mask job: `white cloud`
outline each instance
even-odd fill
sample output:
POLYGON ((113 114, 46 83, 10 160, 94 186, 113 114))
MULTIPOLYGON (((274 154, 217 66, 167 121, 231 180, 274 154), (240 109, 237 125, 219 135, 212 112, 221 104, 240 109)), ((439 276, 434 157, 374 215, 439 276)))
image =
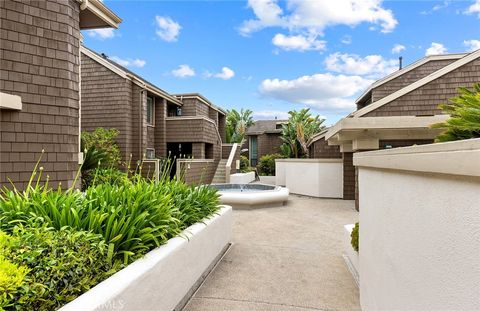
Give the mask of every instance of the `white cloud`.
POLYGON ((447 49, 444 45, 440 43, 432 42, 430 47, 427 49, 425 54, 426 56, 433 55, 445 54, 447 51, 447 49))
POLYGON ((331 71, 352 75, 357 75, 366 76, 369 78, 377 78, 385 76, 397 70, 398 68, 398 61, 393 59, 388 60, 379 55, 369 55, 363 58, 355 54, 347 54, 335 53, 328 56, 325 60, 326 68, 331 71))
POLYGON ((343 111, 349 111, 355 108, 353 96, 370 85, 374 81, 357 76, 335 75, 329 73, 322 74, 320 73, 308 76, 304 76, 291 80, 269 79, 263 80, 259 87, 259 91, 262 95, 288 102, 304 104, 318 110, 343 111))
POLYGON ((115 32, 113 28, 106 28, 104 29, 99 29, 87 30, 87 35, 90 37, 101 40, 110 39, 114 37, 115 37, 115 32))
POLYGON ((272 110, 264 110, 260 111, 254 111, 252 117, 256 120, 271 120, 276 118, 279 120, 283 120, 288 119, 289 115, 288 116, 288 112, 284 111, 272 110))
POLYGON ((225 80, 228 80, 234 77, 235 76, 235 72, 231 69, 227 67, 222 67, 222 68, 221 72, 217 73, 211 73, 207 71, 204 75, 207 77, 211 77, 218 78, 225 80))
POLYGON ((169 17, 160 16, 156 16, 155 18, 157 27, 156 30, 156 34, 163 40, 168 42, 172 42, 177 41, 181 28, 180 24, 174 21, 169 17))
POLYGON ((469 6, 465 12, 465 14, 477 14, 478 18, 480 18, 480 0, 476 0, 473 4, 469 6))
POLYGON ((267 27, 280 27, 288 29, 293 32, 299 33, 304 32, 312 34, 322 34, 324 29, 330 26, 339 25, 355 26, 364 22, 380 26, 382 32, 391 32, 396 26, 398 22, 393 15, 392 11, 382 8, 382 0, 349 0, 319 1, 287 0, 285 7, 287 12, 280 7, 278 0, 249 0, 248 5, 254 12, 256 19, 244 21, 239 30, 242 35, 248 35, 254 32, 267 27))
POLYGON ((281 34, 276 34, 272 40, 272 43, 276 46, 282 49, 287 51, 292 50, 304 51, 311 50, 321 50, 325 49, 326 42, 322 40, 316 40, 316 36, 291 35, 292 36, 281 34))
POLYGON ((431 8, 431 10, 423 11, 420 13, 424 15, 428 15, 440 10, 447 8, 450 4, 451 1, 449 0, 444 0, 443 2, 435 5, 431 8))
POLYGON ((399 44, 395 44, 391 51, 393 55, 394 54, 398 54, 407 49, 406 48, 404 45, 399 44))
POLYGON ((467 48, 469 52, 471 52, 480 49, 480 40, 476 40, 472 39, 473 40, 465 40, 463 43, 467 48))
POLYGON ((341 39, 341 43, 346 44, 347 44, 347 45, 352 43, 352 37, 350 35, 346 35, 341 39))
POLYGON ((145 66, 146 62, 147 61, 136 58, 138 59, 129 59, 131 58, 123 59, 116 56, 113 56, 109 58, 122 66, 127 67, 136 67, 140 68, 145 66))
POLYGON ((183 64, 178 66, 178 68, 171 71, 171 74, 176 77, 183 78, 187 77, 191 77, 195 76, 196 73, 195 73, 194 69, 189 66, 185 64, 183 64))

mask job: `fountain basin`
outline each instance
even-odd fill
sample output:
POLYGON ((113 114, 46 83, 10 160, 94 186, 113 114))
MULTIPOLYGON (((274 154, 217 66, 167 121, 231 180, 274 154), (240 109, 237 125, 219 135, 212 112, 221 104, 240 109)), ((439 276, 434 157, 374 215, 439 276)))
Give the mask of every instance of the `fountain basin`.
POLYGON ((209 186, 218 190, 220 194, 220 203, 230 205, 235 209, 247 209, 267 207, 274 207, 283 206, 288 200, 289 192, 288 188, 277 186, 262 184, 212 184, 209 186))

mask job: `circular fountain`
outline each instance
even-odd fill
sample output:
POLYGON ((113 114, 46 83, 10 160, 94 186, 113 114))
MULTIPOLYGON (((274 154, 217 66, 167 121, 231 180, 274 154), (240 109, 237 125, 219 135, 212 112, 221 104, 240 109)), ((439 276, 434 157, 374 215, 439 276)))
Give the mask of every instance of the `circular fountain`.
POLYGON ((288 201, 289 192, 288 188, 278 186, 262 184, 212 184, 209 186, 218 190, 220 194, 220 200, 222 204, 230 205, 236 209, 243 209, 269 207, 276 207, 284 205, 288 201))

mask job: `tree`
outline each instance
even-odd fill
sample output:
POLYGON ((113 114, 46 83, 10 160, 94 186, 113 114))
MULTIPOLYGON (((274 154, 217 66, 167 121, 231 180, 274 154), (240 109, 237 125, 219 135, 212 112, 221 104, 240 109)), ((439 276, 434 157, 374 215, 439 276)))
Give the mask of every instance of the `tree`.
POLYGON ((436 138, 437 142, 460 140, 474 138, 480 138, 480 82, 473 85, 473 91, 466 88, 459 88, 458 91, 460 95, 450 99, 448 104, 443 104, 439 106, 444 112, 450 115, 449 119, 443 122, 432 125, 432 127, 446 130, 436 138))
POLYGON ((288 123, 282 125, 282 133, 281 138, 283 142, 281 149, 283 156, 296 158, 307 157, 308 153, 307 142, 312 136, 321 131, 324 127, 322 124, 325 119, 320 119, 318 115, 314 117, 310 114, 310 109, 303 108, 299 111, 289 111, 289 116, 288 123))
POLYGON ((242 143, 245 137, 246 129, 254 124, 252 114, 254 113, 250 110, 241 108, 240 112, 234 109, 227 111, 226 124, 226 138, 228 143, 242 143))

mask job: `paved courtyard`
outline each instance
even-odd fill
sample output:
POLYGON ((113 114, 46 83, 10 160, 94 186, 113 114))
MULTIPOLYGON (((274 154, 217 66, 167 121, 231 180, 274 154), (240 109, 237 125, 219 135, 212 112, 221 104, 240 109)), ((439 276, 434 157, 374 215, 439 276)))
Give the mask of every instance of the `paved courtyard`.
POLYGON ((184 310, 191 311, 215 311, 220 310, 237 311, 244 310, 252 311, 343 310, 360 310, 358 289, 342 258, 342 225, 356 221, 358 217, 353 201, 326 199, 316 199, 291 195, 288 205, 283 207, 252 210, 234 210, 233 245, 223 259, 209 276, 184 310))

